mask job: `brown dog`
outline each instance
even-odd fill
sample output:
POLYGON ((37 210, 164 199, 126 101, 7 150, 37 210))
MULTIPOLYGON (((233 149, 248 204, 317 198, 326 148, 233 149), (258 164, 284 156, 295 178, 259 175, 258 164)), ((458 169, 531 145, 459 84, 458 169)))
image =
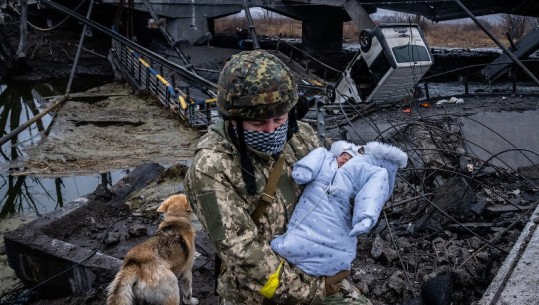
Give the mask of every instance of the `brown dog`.
POLYGON ((153 304, 180 305, 180 290, 178 286, 178 278, 184 304, 198 304, 198 300, 192 297, 192 270, 195 252, 195 232, 191 225, 191 219, 192 211, 184 194, 170 196, 160 205, 157 211, 164 213, 164 219, 155 235, 142 243, 130 249, 126 255, 122 266, 108 288, 107 305, 132 305, 136 299, 153 304))

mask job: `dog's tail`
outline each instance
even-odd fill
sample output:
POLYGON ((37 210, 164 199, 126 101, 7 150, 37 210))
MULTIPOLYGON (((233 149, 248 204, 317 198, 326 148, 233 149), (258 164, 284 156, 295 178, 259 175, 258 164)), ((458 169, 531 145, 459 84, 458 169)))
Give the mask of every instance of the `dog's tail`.
POLYGON ((107 289, 107 305, 132 305, 134 301, 134 296, 132 288, 136 281, 138 277, 137 270, 139 269, 134 265, 129 265, 121 268, 119 272, 116 275, 113 281, 109 285, 107 289))

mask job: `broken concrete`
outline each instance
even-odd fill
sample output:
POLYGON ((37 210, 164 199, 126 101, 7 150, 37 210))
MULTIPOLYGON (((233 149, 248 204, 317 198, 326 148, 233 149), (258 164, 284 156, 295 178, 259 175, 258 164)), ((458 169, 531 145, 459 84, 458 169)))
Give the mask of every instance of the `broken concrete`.
POLYGON ((477 305, 527 304, 535 304, 539 303, 539 293, 536 288, 539 287, 539 278, 536 271, 539 270, 539 231, 538 227, 539 221, 539 207, 537 207, 526 226, 518 239, 495 277, 477 305))
MULTIPOLYGON (((130 248, 146 239, 156 231, 159 222, 156 210, 158 204, 172 193, 161 192, 159 199, 151 192, 147 192, 150 185, 154 192, 158 190, 170 190, 170 184, 180 184, 186 169, 181 170, 182 166, 166 169, 154 163, 138 167, 114 186, 111 190, 101 187, 93 193, 75 200, 65 207, 6 234, 4 238, 9 265, 25 285, 39 293, 42 297, 57 298, 69 296, 86 295, 90 291, 102 291, 118 271, 124 256, 130 248), (142 199, 146 202, 146 206, 142 208, 129 207, 130 203, 142 199), (156 187, 156 183, 163 186, 156 187)), ((201 229, 201 225, 195 220, 194 225, 197 230, 196 243, 197 256, 194 268, 194 284, 197 297, 201 300, 200 304, 215 304, 216 298, 213 294, 213 263, 215 252, 207 236, 201 229)), ((98 297, 104 299, 104 292, 98 297)))
MULTIPOLYGON (((460 170, 459 160, 461 155, 466 155, 466 151, 454 152, 453 145, 460 147, 462 135, 446 125, 438 124, 440 130, 446 127, 448 136, 442 132, 434 138, 438 145, 429 147, 443 147, 445 161, 431 164, 443 164, 443 167, 417 168, 411 163, 409 169, 401 172, 396 184, 393 203, 385 211, 378 226, 372 234, 360 237, 357 258, 352 269, 353 280, 361 287, 374 304, 396 304, 421 295, 422 285, 429 280, 447 271, 451 274, 453 304, 466 304, 479 299, 496 273, 527 220, 526 210, 513 209, 495 214, 488 213, 489 208, 506 206, 516 202, 523 206, 537 206, 538 192, 518 175, 496 167, 491 174, 480 176, 472 172, 460 170), (431 209, 429 201, 434 201, 434 193, 438 193, 436 201, 446 200, 446 213, 454 219, 463 211, 451 207, 463 204, 458 198, 469 198, 464 206, 473 206, 483 199, 482 207, 465 212, 466 219, 457 224, 444 216, 428 218, 422 226, 418 225, 427 208, 431 209), (471 187, 472 194, 468 197, 466 184, 457 183, 465 180, 471 187), (444 186, 455 193, 442 195, 444 186), (485 239, 492 240, 493 246, 486 245, 485 239), (448 188, 452 181, 457 181, 452 188, 448 188), (422 230, 412 230, 414 226, 422 230)), ((166 196, 183 190, 181 183, 185 167, 168 168, 155 180, 149 181, 144 188, 132 191, 126 201, 132 214, 153 218, 158 204, 166 196)), ((213 293, 213 254, 209 240, 197 240, 197 251, 202 254, 196 261, 194 276, 194 295, 200 299, 202 304, 215 304, 216 297, 213 293)), ((96 249, 108 225, 102 225, 90 228, 85 218, 79 217, 84 223, 71 226, 82 228, 75 233, 66 233, 68 238, 61 239, 52 234, 56 239, 79 246, 85 244, 87 249, 96 249)), ((114 254, 106 252, 136 238, 122 238, 119 236, 131 236, 128 231, 137 227, 146 226, 150 235, 155 222, 141 223, 133 222, 107 239, 108 246, 99 251, 107 255, 121 259, 122 253, 114 254)), ((34 304, 52 304, 103 304, 104 286, 99 284, 84 295, 89 300, 73 297, 34 304)), ((86 285, 88 281, 100 282, 86 273, 78 272, 84 276, 80 286, 86 285)), ((111 197, 109 190, 101 189, 93 194, 104 198, 111 197)), ((525 173, 533 179, 535 171, 529 167, 518 172, 525 173)), ((405 137, 413 152, 416 137, 405 137)), ((468 159, 475 165, 480 168, 481 164, 478 160, 468 159)), ((199 238, 205 238, 203 231, 199 231, 199 238)))
MULTIPOLYGON (((5 235, 4 240, 9 264, 27 287, 34 287, 45 296, 54 297, 82 294, 97 286, 109 283, 121 265, 121 258, 111 255, 111 248, 101 249, 103 239, 111 232, 126 229, 134 223, 144 223, 147 227, 148 219, 130 218, 128 206, 124 204, 129 194, 157 178, 164 168, 156 164, 147 164, 136 169, 123 179, 105 196, 93 193, 80 198, 63 208, 40 218, 5 235), (75 238, 78 234, 87 235, 94 235, 94 240, 90 239, 90 243, 79 244, 85 239, 75 238), (108 230, 103 236, 99 236, 102 229, 108 230)), ((122 248, 115 251, 125 252, 132 246, 145 240, 148 236, 133 237, 124 233, 130 241, 120 244, 122 248)))
POLYGON ((180 162, 187 164, 194 155, 194 147, 201 133, 185 126, 180 121, 178 115, 150 98, 143 96, 133 96, 132 89, 123 84, 114 83, 92 89, 66 102, 56 114, 56 118, 48 136, 40 144, 28 149, 26 158, 15 164, 2 164, 9 167, 12 175, 55 176, 78 175, 88 175, 111 171, 111 170, 133 168, 149 162, 155 162, 166 166, 180 162))

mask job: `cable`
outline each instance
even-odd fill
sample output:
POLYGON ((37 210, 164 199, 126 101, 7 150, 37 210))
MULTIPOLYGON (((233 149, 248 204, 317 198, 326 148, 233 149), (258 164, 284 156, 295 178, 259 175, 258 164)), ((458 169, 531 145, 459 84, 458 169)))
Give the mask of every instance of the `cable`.
POLYGON ((412 292, 412 293, 415 299, 417 295, 414 289, 412 289, 412 283, 409 276, 408 272, 404 266, 404 262, 401 255, 399 247, 397 245, 390 227, 390 223, 388 219, 387 215, 385 211, 382 211, 385 221, 386 221, 389 234, 391 240, 394 248, 398 256, 399 260, 400 263, 405 275, 408 286, 412 292))
MULTIPOLYGON (((60 26, 67 21, 70 17, 70 15, 69 15, 66 17, 57 24, 49 28, 42 28, 35 25, 27 21, 27 25, 28 24, 35 29, 41 31, 50 31, 55 29, 60 26)), ((87 0, 82 0, 77 7, 74 8, 73 11, 77 11, 82 5, 87 0)), ((13 3, 10 3, 9 5, 20 17, 21 13, 13 6, 13 3)))

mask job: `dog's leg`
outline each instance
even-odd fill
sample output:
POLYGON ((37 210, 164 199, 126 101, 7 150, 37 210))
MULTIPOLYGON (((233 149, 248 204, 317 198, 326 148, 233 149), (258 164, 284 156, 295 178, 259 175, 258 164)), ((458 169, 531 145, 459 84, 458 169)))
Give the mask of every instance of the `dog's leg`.
POLYGON ((199 302, 197 298, 192 297, 192 271, 190 270, 186 270, 180 277, 179 281, 180 289, 182 296, 183 304, 197 305, 199 302))
POLYGON ((167 269, 165 270, 153 270, 154 276, 160 276, 159 282, 155 282, 156 286, 151 287, 146 285, 147 295, 151 294, 151 298, 146 298, 147 302, 152 304, 173 305, 180 305, 180 291, 178 285, 178 281, 174 273, 167 269))

